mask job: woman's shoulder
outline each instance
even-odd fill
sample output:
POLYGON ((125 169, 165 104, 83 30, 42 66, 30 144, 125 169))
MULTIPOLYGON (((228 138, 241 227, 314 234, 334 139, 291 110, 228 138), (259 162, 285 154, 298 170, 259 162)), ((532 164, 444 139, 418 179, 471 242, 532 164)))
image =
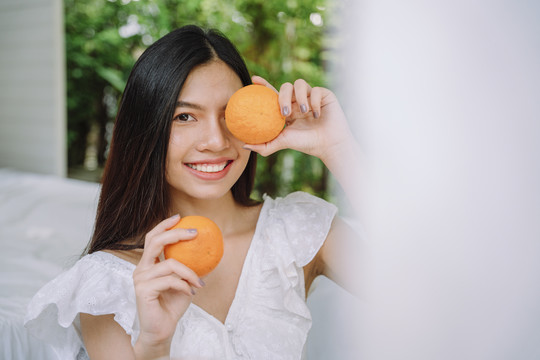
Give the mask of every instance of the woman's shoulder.
POLYGON ((130 264, 135 266, 138 264, 142 256, 143 250, 141 249, 136 249, 132 250, 104 250, 95 253, 103 253, 107 255, 99 255, 102 257, 109 258, 109 260, 116 263, 123 263, 128 262, 127 267, 131 269, 133 267, 128 265, 130 264), (110 254, 115 258, 110 258, 110 254))
POLYGON ((28 306, 24 324, 33 335, 51 344, 62 351, 77 352, 79 347, 82 343, 79 337, 79 325, 78 314, 85 313, 93 315, 114 314, 116 320, 129 334, 133 333, 133 326, 136 313, 136 308, 132 277, 135 265, 108 252, 100 251, 83 256, 69 269, 63 272, 40 289, 34 296, 28 306))
POLYGON ((333 218, 337 212, 337 207, 333 204, 321 198, 303 191, 298 191, 289 194, 283 197, 277 197, 273 198, 265 194, 263 197, 265 206, 267 208, 269 215, 276 215, 281 218, 285 218, 292 216, 291 220, 295 217, 304 217, 306 216, 314 221, 317 221, 319 217, 329 217, 333 218))
POLYGON ((65 314, 69 314, 64 325, 72 322, 72 317, 81 312, 95 313, 95 309, 99 308, 106 298, 110 298, 113 294, 118 298, 129 297, 133 289, 132 274, 135 267, 134 265, 108 252, 100 251, 83 256, 69 269, 60 274, 42 287, 33 297, 28 307, 27 320, 38 318, 49 306, 54 305, 54 311, 58 311, 58 317, 62 319, 65 314))
POLYGON ((304 191, 295 191, 284 196, 280 196, 272 197, 266 194, 263 195, 263 199, 265 203, 268 202, 274 203, 280 205, 286 205, 294 203, 309 203, 318 204, 324 206, 335 206, 324 199, 304 191))
POLYGON ((132 282, 132 275, 135 265, 108 252, 98 251, 84 256, 77 261, 72 267, 57 276, 42 287, 34 297, 31 304, 36 306, 36 308, 41 308, 50 304, 55 301, 69 301, 92 294, 94 299, 100 292, 107 293, 107 288, 112 287, 121 291, 128 290, 132 282))
POLYGON ((326 239, 337 211, 336 206, 320 198, 305 192, 295 192, 283 197, 272 198, 265 196, 265 206, 262 211, 259 225, 261 234, 265 240, 265 246, 270 247, 270 253, 278 254, 282 257, 287 258, 286 262, 293 261, 298 265, 303 267, 311 261, 326 239))
POLYGON ((139 258, 136 253, 126 251, 104 250, 102 251, 98 251, 84 256, 74 265, 72 269, 80 268, 84 268, 89 270, 93 269, 95 271, 113 271, 119 275, 125 275, 131 277, 139 258))

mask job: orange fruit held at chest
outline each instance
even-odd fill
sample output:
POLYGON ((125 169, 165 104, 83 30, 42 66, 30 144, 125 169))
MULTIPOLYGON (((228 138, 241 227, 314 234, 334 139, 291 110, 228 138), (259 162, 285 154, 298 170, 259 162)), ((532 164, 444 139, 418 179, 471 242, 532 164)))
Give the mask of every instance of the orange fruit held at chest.
POLYGON ((227 127, 232 134, 238 139, 248 144, 260 144, 268 142, 276 138, 283 129, 285 124, 285 117, 281 115, 278 97, 277 93, 266 86, 253 84, 244 87, 235 92, 228 101, 225 112, 225 118, 227 127))
POLYGON ((222 234, 218 226, 211 220, 202 216, 185 216, 171 229, 179 228, 192 229, 197 229, 197 236, 189 240, 182 240, 176 243, 164 246, 164 255, 166 259, 173 258, 190 268, 200 277, 205 276, 217 267, 223 255, 224 247, 222 234))

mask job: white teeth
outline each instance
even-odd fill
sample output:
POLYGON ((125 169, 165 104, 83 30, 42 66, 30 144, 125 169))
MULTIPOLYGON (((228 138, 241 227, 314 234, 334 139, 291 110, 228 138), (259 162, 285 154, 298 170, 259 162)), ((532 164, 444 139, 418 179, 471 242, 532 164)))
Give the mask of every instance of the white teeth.
POLYGON ((225 163, 217 164, 187 164, 187 166, 195 170, 202 172, 213 173, 221 171, 226 167, 228 163, 224 162, 225 163))

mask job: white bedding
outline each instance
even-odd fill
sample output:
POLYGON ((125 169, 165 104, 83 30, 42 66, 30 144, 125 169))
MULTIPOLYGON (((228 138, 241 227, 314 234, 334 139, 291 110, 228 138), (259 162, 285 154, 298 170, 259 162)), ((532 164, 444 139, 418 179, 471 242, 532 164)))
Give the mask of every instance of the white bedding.
MULTIPOLYGON (((38 289, 78 259, 91 235, 99 191, 99 184, 70 179, 21 172, 0 168, 0 356, 0 360, 22 359, 51 360, 57 358, 51 349, 27 333, 23 323, 27 304, 38 289)), ((326 278, 317 278, 316 287, 308 299, 308 305, 312 312, 313 326, 308 339, 307 354, 310 360, 335 358, 346 359, 355 359, 354 352, 356 333, 350 326, 352 322, 351 311, 355 306, 355 299, 326 278)))
POLYGON ((40 287, 75 262, 83 250, 91 234, 99 188, 98 184, 49 176, 18 172, 7 169, 0 169, 0 340, 0 359, 52 359, 56 358, 49 348, 28 334, 23 326, 23 321, 27 303, 40 287))

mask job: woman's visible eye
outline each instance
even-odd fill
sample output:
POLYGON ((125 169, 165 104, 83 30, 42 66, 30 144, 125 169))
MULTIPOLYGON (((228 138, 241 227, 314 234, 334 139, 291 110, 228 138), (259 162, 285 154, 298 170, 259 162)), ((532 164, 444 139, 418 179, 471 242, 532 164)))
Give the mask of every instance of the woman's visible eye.
POLYGON ((173 120, 181 122, 186 122, 193 121, 197 120, 194 117, 189 114, 185 113, 181 113, 173 118, 173 120))

